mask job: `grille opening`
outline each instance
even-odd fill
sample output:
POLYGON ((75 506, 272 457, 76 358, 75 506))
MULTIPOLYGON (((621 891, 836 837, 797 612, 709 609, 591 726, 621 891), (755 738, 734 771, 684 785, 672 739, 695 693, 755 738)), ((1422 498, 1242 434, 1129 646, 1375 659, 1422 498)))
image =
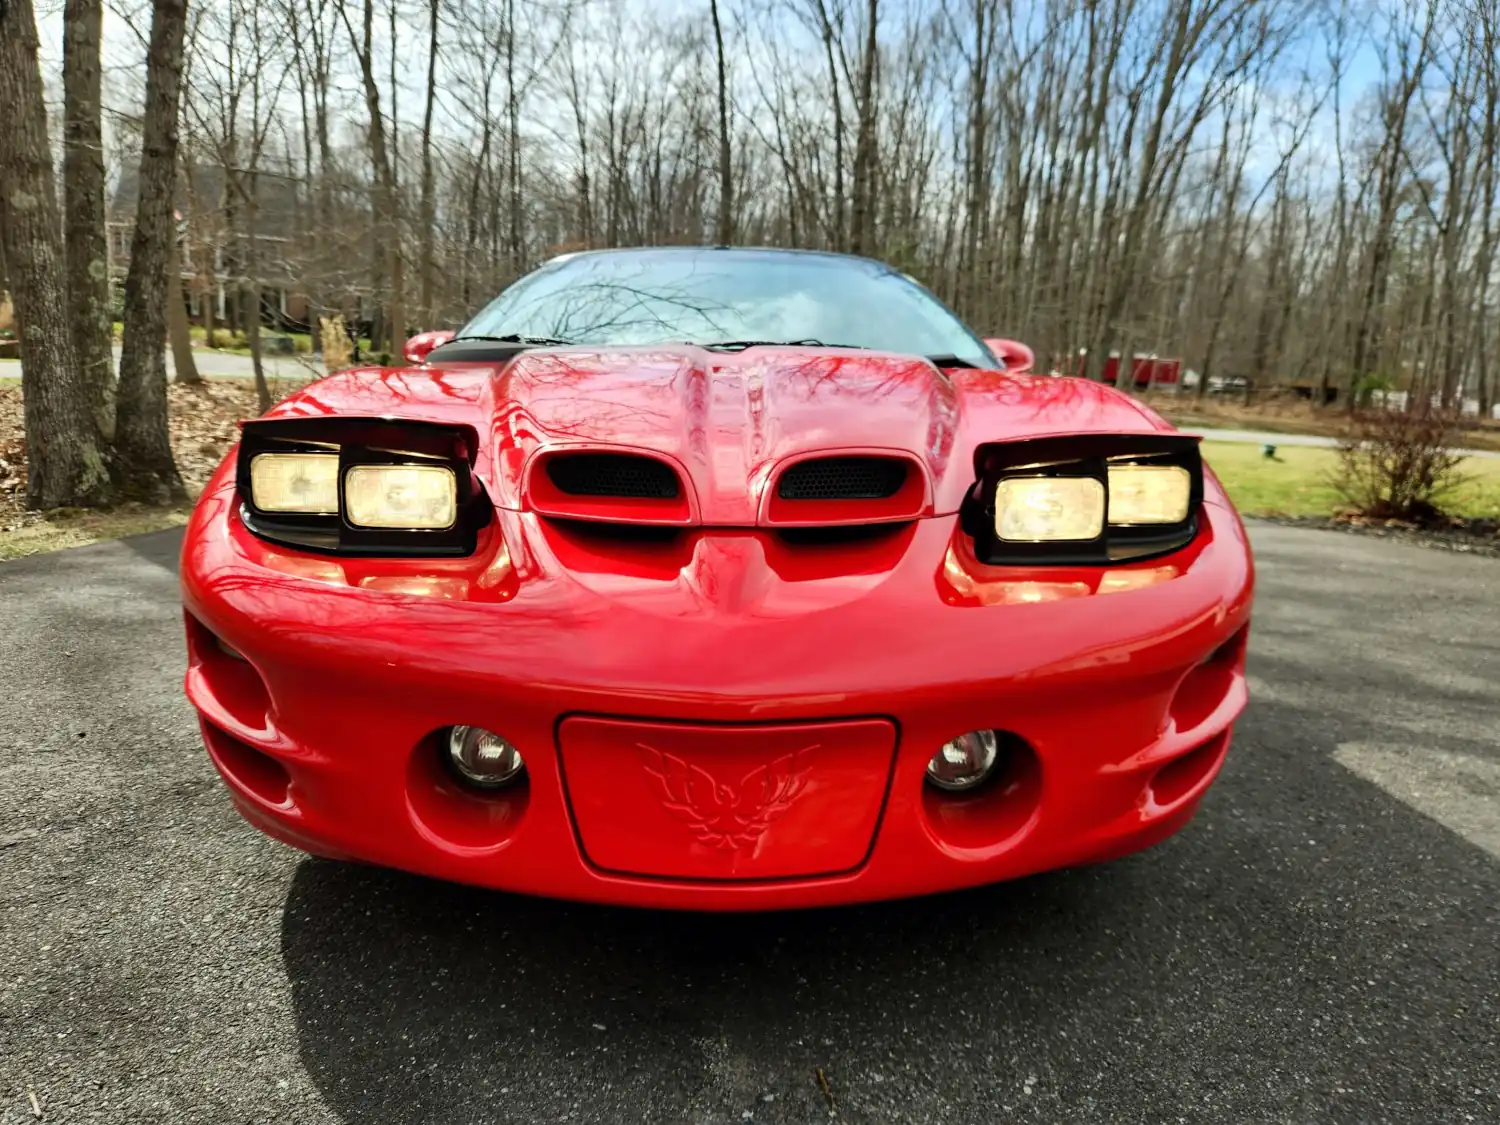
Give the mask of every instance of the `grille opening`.
POLYGON ((794 527, 776 528, 776 533, 787 545, 800 547, 867 543, 892 539, 910 527, 910 522, 890 522, 884 523, 794 527))
POLYGON ((640 524, 554 518, 553 523, 581 542, 596 544, 627 543, 650 545, 673 544, 685 536, 685 529, 680 526, 640 524))
POLYGON ((550 458, 545 466, 548 476, 557 488, 568 495, 579 496, 655 499, 673 499, 679 497, 679 483, 676 474, 670 466, 653 458, 613 453, 582 453, 550 458))
POLYGON ((903 460, 875 457, 829 457, 798 462, 783 471, 778 483, 778 496, 785 500, 864 500, 887 499, 897 494, 906 482, 909 467, 903 460))

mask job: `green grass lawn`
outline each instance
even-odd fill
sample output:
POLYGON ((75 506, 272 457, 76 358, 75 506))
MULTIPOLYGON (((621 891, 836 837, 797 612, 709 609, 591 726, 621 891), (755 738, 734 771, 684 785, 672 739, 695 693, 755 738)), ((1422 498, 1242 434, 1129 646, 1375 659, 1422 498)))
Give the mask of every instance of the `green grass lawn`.
MULTIPOLYGON (((1260 445, 1206 440, 1201 444, 1204 456, 1243 515, 1324 516, 1344 505, 1330 479, 1338 464, 1335 450, 1278 445, 1276 461, 1264 459, 1260 445)), ((1500 458, 1470 458, 1461 465, 1459 472, 1466 480, 1439 501, 1444 510, 1466 517, 1500 517, 1500 458)))

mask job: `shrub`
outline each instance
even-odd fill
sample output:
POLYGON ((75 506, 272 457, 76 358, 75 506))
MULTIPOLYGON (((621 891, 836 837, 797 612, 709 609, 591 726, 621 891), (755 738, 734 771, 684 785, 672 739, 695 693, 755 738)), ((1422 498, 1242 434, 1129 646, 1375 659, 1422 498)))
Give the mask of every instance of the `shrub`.
POLYGON ((1377 401, 1383 404, 1387 401, 1387 396, 1397 388, 1397 380, 1387 373, 1376 371, 1367 374, 1357 380, 1354 390, 1355 402, 1358 408, 1365 409, 1373 407, 1377 401))
POLYGON ((233 347, 233 335, 228 329, 214 329, 209 335, 207 342, 209 347, 219 349, 233 347))
POLYGON ((344 369, 350 365, 353 349, 341 318, 336 317, 330 318, 319 318, 321 346, 324 366, 328 373, 344 369))
POLYGON ((1349 432, 1340 442, 1333 484, 1342 497, 1363 516, 1376 519, 1392 519, 1422 524, 1440 521, 1443 515, 1440 504, 1445 495, 1462 481, 1457 469, 1463 458, 1452 450, 1455 416, 1430 405, 1412 402, 1407 410, 1367 409, 1355 413, 1349 432))
POLYGON ((292 336, 294 351, 298 354, 309 354, 312 350, 312 343, 310 337, 300 334, 292 336))

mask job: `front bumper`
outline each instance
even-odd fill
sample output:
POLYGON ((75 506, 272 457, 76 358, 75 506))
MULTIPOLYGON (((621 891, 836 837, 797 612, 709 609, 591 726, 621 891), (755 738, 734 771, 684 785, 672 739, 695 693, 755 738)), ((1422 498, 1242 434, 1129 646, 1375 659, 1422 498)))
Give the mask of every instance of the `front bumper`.
MULTIPOLYGON (((185 539, 182 573, 189 641, 188 695, 199 712, 209 752, 242 815, 266 833, 302 849, 520 893, 654 907, 733 910, 801 907, 908 896, 1003 880, 1050 868, 1111 858, 1150 845, 1185 825, 1221 765, 1246 694, 1243 666, 1253 575, 1243 530, 1231 509, 1211 502, 1199 540, 1169 559, 1102 572, 1001 573, 954 552, 952 519, 922 520, 871 575, 789 573, 753 535, 704 536, 687 565, 655 575, 649 565, 591 570, 529 517, 503 513, 472 561, 438 564, 333 561, 272 550, 241 528, 223 483, 208 490, 185 539), (741 732, 836 720, 877 720, 893 729, 895 746, 878 786, 867 846, 840 851, 836 874, 779 876, 809 825, 790 817, 763 830, 781 867, 683 866, 675 876, 634 876, 598 859, 621 851, 584 840, 558 737, 566 722, 597 719, 731 726, 741 732), (461 789, 439 765, 433 734, 454 722, 498 730, 524 753, 526 785, 484 797, 461 789), (1000 781, 971 796, 942 795, 922 783, 926 762, 938 745, 968 729, 1008 729, 1026 742, 1000 781)), ((629 834, 633 819, 623 807, 608 826, 629 834)))

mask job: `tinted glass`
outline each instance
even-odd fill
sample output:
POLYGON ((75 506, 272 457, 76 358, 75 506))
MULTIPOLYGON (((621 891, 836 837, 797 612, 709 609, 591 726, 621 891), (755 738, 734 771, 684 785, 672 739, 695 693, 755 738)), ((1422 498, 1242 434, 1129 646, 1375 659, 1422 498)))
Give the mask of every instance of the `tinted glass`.
POLYGON ((583 255, 538 270, 510 287, 463 328, 459 335, 544 337, 585 344, 648 344, 668 342, 787 341, 807 340, 919 355, 952 355, 980 367, 997 365, 982 343, 928 291, 898 273, 866 262, 814 255, 751 254, 706 250, 583 255))

